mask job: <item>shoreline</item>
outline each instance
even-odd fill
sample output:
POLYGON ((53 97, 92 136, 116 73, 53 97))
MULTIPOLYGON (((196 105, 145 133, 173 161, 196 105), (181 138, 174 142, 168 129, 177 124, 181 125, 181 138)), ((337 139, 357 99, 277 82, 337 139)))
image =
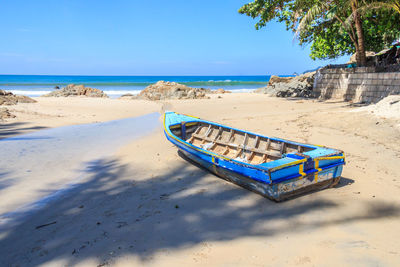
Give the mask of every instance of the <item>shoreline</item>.
POLYGON ((7 106, 8 110, 17 116, 15 119, 7 119, 0 127, 0 140, 4 138, 44 129, 72 125, 76 125, 88 123, 104 122, 114 120, 139 116, 160 111, 162 105, 148 101, 138 100, 135 105, 124 100, 86 98, 80 97, 54 98, 37 97, 33 98, 39 102, 35 103, 26 103, 13 106, 7 106))
MULTIPOLYGON (((114 89, 98 87, 97 89, 101 90, 108 95, 110 99, 116 99, 120 97, 125 94, 131 94, 136 95, 140 93, 146 87, 126 90, 124 90, 113 88, 114 89)), ((47 89, 41 88, 38 91, 30 90, 6 89, 3 87, 2 89, 10 92, 16 95, 23 95, 34 98, 40 97, 46 94, 53 92, 55 89, 51 88, 47 89)), ((215 91, 222 88, 222 89, 227 90, 233 93, 251 93, 267 84, 262 84, 261 83, 259 87, 249 88, 244 88, 246 87, 240 88, 218 87, 212 87, 214 88, 206 87, 201 88, 209 89, 215 91)))

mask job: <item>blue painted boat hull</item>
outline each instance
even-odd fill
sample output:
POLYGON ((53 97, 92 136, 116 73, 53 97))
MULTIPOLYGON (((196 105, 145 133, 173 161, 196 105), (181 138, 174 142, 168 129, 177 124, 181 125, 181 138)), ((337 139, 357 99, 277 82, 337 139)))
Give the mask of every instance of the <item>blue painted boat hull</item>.
POLYGON ((342 166, 333 167, 321 173, 320 180, 316 183, 314 183, 314 175, 309 175, 300 180, 298 179, 293 179, 273 185, 259 182, 224 168, 217 167, 197 157, 193 154, 180 150, 188 159, 198 164, 207 169, 211 172, 227 181, 235 184, 265 197, 274 201, 279 202, 297 197, 305 194, 332 187, 339 183, 341 176, 336 175, 342 172, 342 166))
MULTIPOLYGON (((185 131, 187 125, 199 122, 212 123, 211 122, 188 116, 170 112, 165 114, 164 125, 165 134, 168 140, 178 147, 185 157, 198 164, 224 179, 275 201, 280 201, 313 191, 327 188, 336 185, 340 179, 344 163, 344 155, 341 151, 329 149, 323 149, 317 146, 310 146, 313 152, 308 154, 312 155, 315 154, 319 156, 314 159, 310 156, 302 154, 305 158, 299 159, 296 158, 290 161, 294 155, 290 155, 286 161, 280 160, 286 164, 276 165, 279 160, 269 163, 256 165, 248 164, 212 152, 193 145, 176 135, 171 131, 171 126, 174 128, 184 127, 181 132, 185 131), (299 169, 297 174, 291 174, 295 169, 299 169), (318 154, 314 151, 320 150, 318 154), (329 154, 323 156, 324 152, 329 154)), ((219 124, 211 123, 214 125, 220 127, 219 124)), ((284 159, 289 156, 285 155, 284 159)))

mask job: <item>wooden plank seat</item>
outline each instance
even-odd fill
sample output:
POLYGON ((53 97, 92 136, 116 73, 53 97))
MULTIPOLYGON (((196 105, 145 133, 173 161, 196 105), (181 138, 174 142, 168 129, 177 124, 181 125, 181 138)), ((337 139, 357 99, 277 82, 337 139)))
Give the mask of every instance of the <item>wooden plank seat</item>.
POLYGON ((211 138, 196 134, 192 134, 192 137, 187 141, 192 142, 193 138, 197 138, 198 139, 203 140, 203 143, 207 142, 211 142, 220 145, 230 148, 235 148, 237 151, 236 157, 238 157, 242 152, 247 151, 245 152, 257 153, 265 155, 268 157, 281 158, 282 156, 281 152, 279 151, 272 151, 265 149, 261 149, 255 146, 251 147, 246 146, 247 140, 245 137, 245 141, 241 144, 236 144, 221 140, 216 140, 216 138, 211 138))

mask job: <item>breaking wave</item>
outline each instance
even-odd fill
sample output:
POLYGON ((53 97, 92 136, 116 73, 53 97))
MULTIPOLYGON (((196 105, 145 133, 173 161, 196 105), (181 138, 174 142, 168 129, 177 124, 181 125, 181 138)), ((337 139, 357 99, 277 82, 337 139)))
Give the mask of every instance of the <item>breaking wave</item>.
MULTIPOLYGON (((190 86, 195 86, 199 87, 204 86, 229 86, 252 85, 266 85, 269 81, 243 81, 221 80, 216 81, 210 80, 208 81, 189 81, 187 82, 183 81, 178 83, 184 84, 190 86)), ((117 87, 129 87, 134 86, 141 87, 145 87, 158 81, 150 82, 87 82, 81 81, 83 82, 77 82, 74 84, 83 84, 88 87, 104 86, 117 87)), ((70 83, 40 83, 18 82, 16 83, 0 83, 0 86, 5 86, 9 87, 16 86, 40 86, 53 87, 58 86, 60 87, 68 85, 70 83)))

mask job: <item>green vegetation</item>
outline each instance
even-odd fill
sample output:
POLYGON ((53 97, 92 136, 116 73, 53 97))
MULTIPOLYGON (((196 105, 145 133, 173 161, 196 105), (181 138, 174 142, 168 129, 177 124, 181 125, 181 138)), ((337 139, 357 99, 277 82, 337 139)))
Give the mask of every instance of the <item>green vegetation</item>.
POLYGON ((363 8, 359 10, 361 11, 362 14, 362 9, 365 11, 369 9, 393 9, 395 12, 400 13, 400 1, 396 0, 390 0, 388 1, 374 1, 370 3, 367 3, 364 8, 363 8))
POLYGON ((400 8, 399 1, 382 1, 340 0, 323 1, 313 0, 255 0, 239 8, 239 13, 248 15, 253 18, 258 18, 256 25, 256 30, 265 27, 269 21, 276 21, 285 23, 287 30, 292 31, 299 42, 300 45, 306 45, 311 44, 311 52, 310 57, 313 59, 331 59, 357 52, 357 63, 361 66, 366 64, 365 51, 372 51, 377 52, 391 45, 400 35, 400 8))

